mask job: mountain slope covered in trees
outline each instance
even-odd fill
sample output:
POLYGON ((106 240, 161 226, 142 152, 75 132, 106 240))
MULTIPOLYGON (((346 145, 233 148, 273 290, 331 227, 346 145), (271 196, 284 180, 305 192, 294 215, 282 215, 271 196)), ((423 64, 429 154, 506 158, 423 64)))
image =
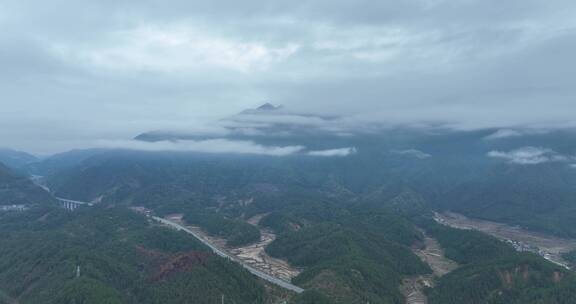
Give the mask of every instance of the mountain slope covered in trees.
POLYGON ((26 177, 16 173, 1 163, 0 164, 0 205, 27 205, 25 206, 52 203, 55 201, 48 192, 36 185, 26 177))
POLYGON ((264 286, 250 274, 237 265, 214 255, 206 248, 190 236, 150 224, 144 217, 124 208, 93 208, 79 209, 72 213, 56 209, 41 208, 22 213, 0 213, 0 288, 6 295, 23 303, 87 304, 92 303, 182 303, 190 301, 202 303, 218 303, 222 295, 239 303, 263 303, 267 301, 264 286))
MULTIPOLYGON (((500 303, 512 297, 530 301, 553 294, 548 303, 559 304, 575 293, 569 288, 572 274, 556 267, 540 258, 515 252, 498 241, 479 233, 458 231, 420 222, 434 211, 455 211, 471 216, 510 223, 567 237, 576 235, 574 199, 576 195, 576 172, 570 162, 576 149, 569 141, 574 138, 574 132, 555 132, 503 138, 490 138, 497 130, 465 131, 437 130, 433 132, 405 129, 350 136, 338 136, 318 132, 272 136, 229 135, 230 140, 250 140, 260 145, 283 146, 301 145, 308 150, 283 157, 235 153, 153 152, 126 150, 77 151, 27 166, 31 171, 44 175, 51 188, 59 196, 86 201, 97 201, 100 207, 141 206, 151 209, 158 215, 181 214, 186 222, 200 226, 208 233, 227 239, 229 246, 245 246, 260 239, 260 229, 271 229, 278 236, 266 249, 271 256, 285 259, 303 271, 292 281, 306 288, 307 292, 292 299, 296 303, 401 303, 405 300, 398 288, 403 277, 429 274, 430 270, 410 250, 423 245, 423 236, 414 224, 419 225, 440 242, 448 257, 462 265, 459 269, 439 279, 429 294, 431 303, 456 303, 467 297, 479 303, 500 303), (310 150, 327 150, 354 146, 349 155, 328 157, 306 154, 310 150), (255 216, 262 217, 257 227, 246 222, 255 216), (528 146, 535 146, 518 154, 516 150, 528 146)), ((138 137, 147 142, 163 140, 162 133, 138 137)), ((195 139, 169 136, 172 141, 195 139)))
POLYGON ((445 250, 446 256, 460 264, 459 268, 439 279, 435 288, 428 290, 430 303, 435 304, 454 304, 459 303, 482 304, 502 304, 506 303, 519 304, 523 303, 546 304, 565 304, 572 303, 576 292, 576 274, 561 267, 547 261, 541 257, 531 253, 518 253, 508 244, 489 236, 476 231, 459 230, 439 225, 430 221, 424 225, 428 233, 436 238, 445 250))

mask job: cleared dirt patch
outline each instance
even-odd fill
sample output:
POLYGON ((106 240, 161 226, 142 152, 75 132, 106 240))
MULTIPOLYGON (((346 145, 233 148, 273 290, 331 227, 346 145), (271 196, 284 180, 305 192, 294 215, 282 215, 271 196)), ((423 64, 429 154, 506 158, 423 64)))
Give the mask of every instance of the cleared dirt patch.
POLYGON ((203 252, 189 252, 191 253, 181 254, 172 258, 168 261, 160 266, 160 268, 156 274, 152 278, 152 280, 157 281, 165 279, 174 273, 190 271, 194 267, 198 265, 205 265, 211 253, 203 252))
POLYGON ((406 298, 406 304, 428 304, 427 298, 424 292, 425 288, 434 286, 434 277, 440 277, 452 271, 458 267, 457 263, 445 257, 444 252, 437 240, 425 234, 425 232, 421 230, 424 236, 424 248, 412 248, 413 252, 432 269, 434 275, 423 275, 404 278, 400 290, 406 298))
POLYGON ((234 254, 238 258, 248 264, 256 268, 286 281, 289 281, 300 273, 298 269, 291 267, 286 261, 269 256, 265 251, 266 246, 275 240, 276 235, 267 230, 261 230, 261 240, 254 244, 246 246, 228 249, 230 253, 234 254))
POLYGON ((153 273, 149 278, 150 281, 161 281, 176 273, 191 271, 196 266, 201 265, 205 265, 210 257, 212 253, 200 251, 192 251, 184 253, 172 254, 163 253, 155 250, 150 250, 140 246, 135 247, 140 254, 148 259, 148 264, 154 269, 153 273))

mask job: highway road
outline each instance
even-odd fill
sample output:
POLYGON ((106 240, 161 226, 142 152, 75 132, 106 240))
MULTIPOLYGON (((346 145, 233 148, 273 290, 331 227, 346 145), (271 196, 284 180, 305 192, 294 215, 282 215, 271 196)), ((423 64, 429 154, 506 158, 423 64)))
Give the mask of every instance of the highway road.
POLYGON ((239 264, 244 268, 254 275, 260 278, 285 289, 290 290, 297 293, 301 293, 305 290, 301 288, 290 283, 270 275, 252 267, 242 262, 225 252, 216 247, 201 237, 191 230, 179 224, 169 220, 155 216, 152 216, 153 219, 157 221, 173 228, 177 230, 180 230, 192 235, 194 237, 210 248, 214 253, 220 256, 231 260, 239 264))
MULTIPOLYGON (((305 290, 288 282, 275 277, 263 272, 248 265, 237 259, 225 252, 216 247, 201 237, 191 230, 179 224, 169 220, 156 216, 152 216, 153 219, 157 221, 173 228, 177 230, 180 230, 192 235, 194 237, 210 248, 213 252, 221 257, 226 258, 235 262, 239 264, 244 268, 254 275, 264 280, 288 290, 298 293, 301 293, 305 290)), ((60 201, 83 205, 87 205, 92 206, 92 204, 87 202, 76 201, 57 197, 55 198, 60 201)))

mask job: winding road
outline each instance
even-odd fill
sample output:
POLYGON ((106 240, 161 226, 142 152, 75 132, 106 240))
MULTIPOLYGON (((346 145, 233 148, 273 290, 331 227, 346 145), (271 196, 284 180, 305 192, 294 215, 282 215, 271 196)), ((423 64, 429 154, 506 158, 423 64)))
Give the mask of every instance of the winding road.
MULTIPOLYGON (((175 222, 156 216, 152 216, 153 219, 174 229, 183 231, 191 235, 210 248, 213 252, 219 256, 233 261, 237 263, 254 275, 266 281, 285 289, 298 293, 304 292, 304 289, 294 285, 288 282, 270 275, 252 267, 244 263, 218 248, 191 230, 175 222)), ((93 203, 77 201, 58 197, 54 197, 60 202, 72 204, 92 206, 93 203)), ((41 177, 35 176, 31 179, 35 184, 40 185, 46 190, 50 192, 49 188, 40 183, 41 177)), ((3 294, 0 292, 0 299, 3 294)))

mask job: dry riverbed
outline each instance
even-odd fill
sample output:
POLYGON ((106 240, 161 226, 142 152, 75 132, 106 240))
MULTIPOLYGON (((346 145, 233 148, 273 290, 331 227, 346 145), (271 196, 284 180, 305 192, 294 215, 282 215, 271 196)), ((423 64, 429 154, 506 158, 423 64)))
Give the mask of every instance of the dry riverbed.
POLYGON ((457 263, 445 257, 443 249, 435 239, 424 234, 424 248, 416 248, 412 251, 423 261, 428 264, 433 271, 433 275, 429 275, 408 277, 403 280, 401 287, 401 291, 406 298, 406 304, 427 304, 428 302, 424 292, 425 287, 434 287, 434 277, 440 277, 452 271, 458 267, 457 263))
POLYGON ((425 236, 425 245, 424 249, 414 249, 415 254, 419 256, 421 260, 428 264, 432 269, 435 276, 440 277, 452 271, 458 267, 457 263, 445 257, 444 252, 437 240, 426 235, 425 236))
MULTIPOLYGON (((228 253, 244 263, 275 277, 290 282, 292 278, 299 274, 300 270, 289 265, 286 261, 269 256, 265 251, 265 247, 276 239, 276 235, 272 231, 265 229, 260 229, 261 233, 261 238, 259 242, 239 247, 228 247, 225 239, 209 235, 198 226, 185 225, 182 220, 182 215, 172 215, 167 218, 184 226, 185 226, 216 247, 228 253)), ((256 226, 264 215, 258 215, 248 220, 248 223, 256 226)))

